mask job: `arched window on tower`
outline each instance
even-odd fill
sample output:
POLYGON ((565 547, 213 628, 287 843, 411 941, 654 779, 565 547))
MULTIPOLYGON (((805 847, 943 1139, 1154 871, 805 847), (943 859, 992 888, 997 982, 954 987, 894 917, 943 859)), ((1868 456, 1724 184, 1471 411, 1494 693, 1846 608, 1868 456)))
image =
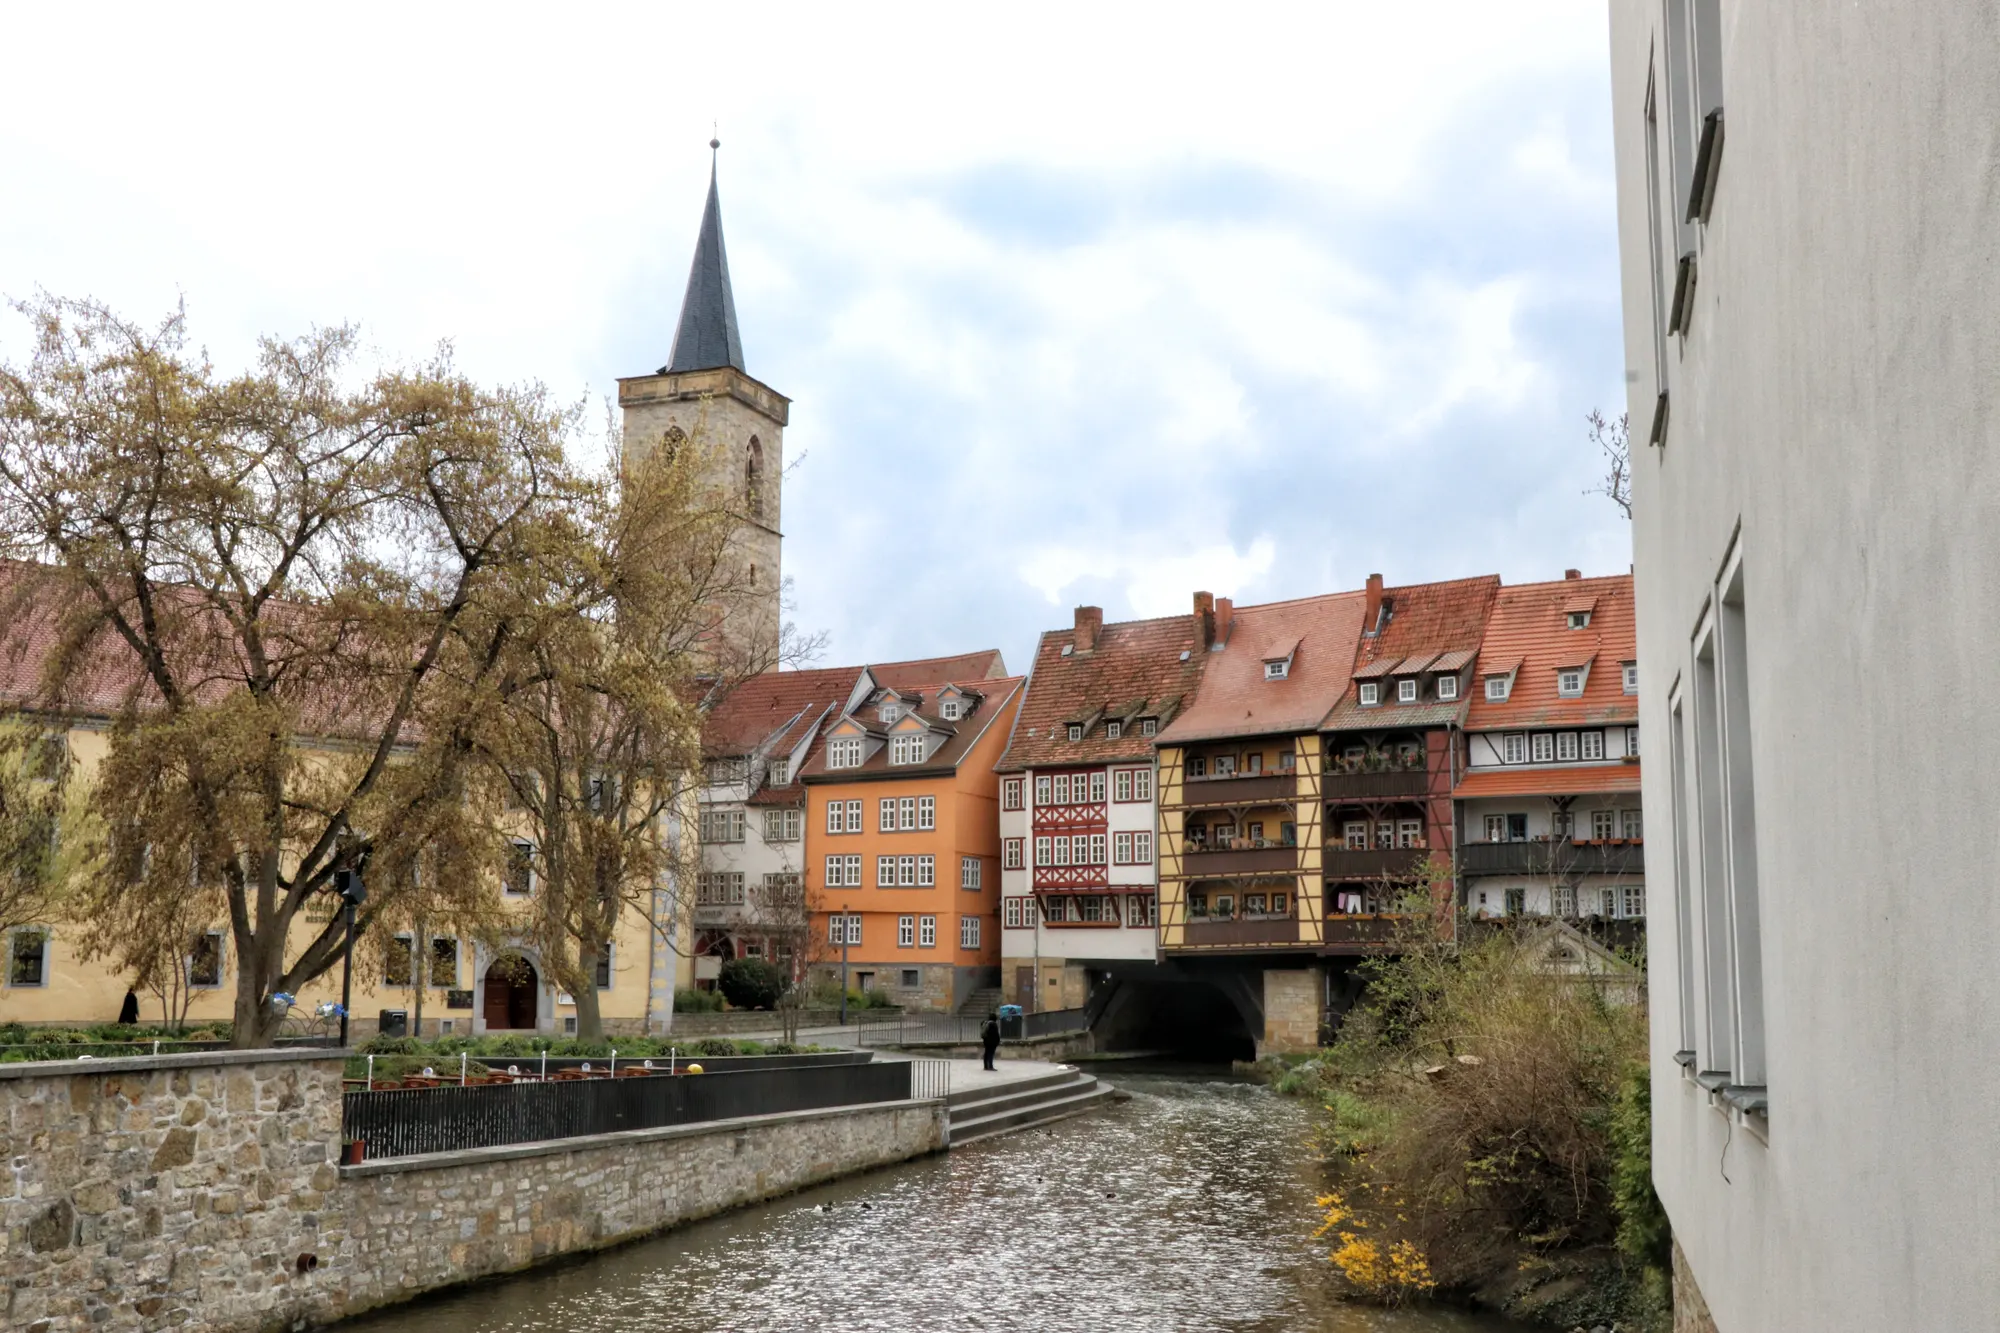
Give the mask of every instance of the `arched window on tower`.
POLYGON ((760 439, 753 435, 749 442, 745 466, 745 501, 748 515, 754 519, 764 519, 763 474, 763 457, 760 439))

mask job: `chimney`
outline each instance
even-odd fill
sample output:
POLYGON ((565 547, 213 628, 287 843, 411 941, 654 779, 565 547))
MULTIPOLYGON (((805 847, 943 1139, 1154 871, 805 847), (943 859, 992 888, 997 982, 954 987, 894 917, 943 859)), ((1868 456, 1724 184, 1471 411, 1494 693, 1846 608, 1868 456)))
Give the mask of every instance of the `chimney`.
POLYGON ((1193 615, 1197 637, 1202 651, 1206 651, 1214 641, 1214 600, 1211 594, 1205 591, 1198 591, 1193 594, 1193 615))
POLYGON ((1081 653, 1093 651, 1103 624, 1103 609, 1095 606, 1080 606, 1075 609, 1074 636, 1075 651, 1081 653))
POLYGON ((1215 609, 1215 638, 1217 642, 1226 643, 1228 638, 1233 620, 1233 601, 1229 597, 1216 600, 1215 609))
POLYGON ((1377 626, 1383 597, 1383 576, 1379 573, 1372 573, 1367 576, 1363 626, 1364 632, 1373 634, 1377 626))
POLYGON ((1565 580, 1578 580, 1582 577, 1579 569, 1572 568, 1565 571, 1565 580))

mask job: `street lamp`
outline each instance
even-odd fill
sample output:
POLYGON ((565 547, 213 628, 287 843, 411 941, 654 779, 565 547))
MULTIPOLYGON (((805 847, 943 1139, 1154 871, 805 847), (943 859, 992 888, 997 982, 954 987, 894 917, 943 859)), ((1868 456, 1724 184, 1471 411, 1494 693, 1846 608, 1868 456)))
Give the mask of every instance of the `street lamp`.
POLYGON ((343 956, 343 974, 340 1028, 340 1045, 344 1048, 348 1045, 351 992, 352 953, 355 941, 356 907, 365 900, 366 892, 359 870, 343 869, 335 872, 333 882, 335 890, 344 905, 346 940, 343 956))
POLYGON ((839 1013, 839 1025, 845 1027, 847 1020, 848 998, 848 954, 849 926, 847 905, 843 904, 841 910, 841 991, 839 1013))

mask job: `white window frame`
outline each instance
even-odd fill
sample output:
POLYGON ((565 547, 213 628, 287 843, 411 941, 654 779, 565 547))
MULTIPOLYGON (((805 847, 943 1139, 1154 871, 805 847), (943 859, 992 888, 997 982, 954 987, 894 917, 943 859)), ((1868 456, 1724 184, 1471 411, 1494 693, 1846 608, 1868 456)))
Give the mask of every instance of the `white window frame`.
POLYGON ((936 944, 936 917, 932 915, 924 915, 919 918, 919 940, 921 948, 934 948, 936 944))
POLYGON ((1632 807, 1620 810, 1619 836, 1629 841, 1643 841, 1643 813, 1641 808, 1632 807))
POLYGON ((1623 693, 1635 696, 1638 692, 1638 666, 1636 662, 1621 664, 1621 678, 1623 693))
POLYGON ((905 854, 895 858, 896 864, 896 872, 893 884, 898 887, 917 887, 916 858, 915 854, 905 854))
POLYGON ((1503 702, 1508 699, 1511 691, 1511 677, 1507 675, 1490 675, 1485 678, 1485 698, 1492 702, 1503 702))
POLYGON ((1106 738, 1110 740, 1122 739, 1122 722, 1114 720, 1106 723, 1106 738))
POLYGON ((1368 823, 1363 820, 1349 820, 1343 824, 1343 847, 1348 850, 1365 850, 1368 846, 1368 823))
POLYGON ((1506 842, 1506 814, 1486 814, 1484 820, 1485 842, 1490 843, 1506 842))
POLYGON ((1106 864, 1107 846, 1107 836, 1102 833, 1095 833, 1090 835, 1090 858, 1087 864, 1098 866, 1106 864))
POLYGON ((1052 864, 1057 867, 1068 867, 1071 863, 1071 841, 1069 835, 1056 835, 1053 840, 1055 859, 1052 864))
POLYGON ((1556 758, 1558 762, 1573 762, 1579 758, 1579 737, 1577 732, 1564 731, 1556 734, 1556 758))
POLYGON ((878 799, 878 828, 880 832, 887 833, 896 831, 896 802, 894 797, 883 797, 878 799))
POLYGON ((1133 835, 1129 832, 1117 832, 1112 835, 1113 863, 1121 865, 1131 864, 1133 860, 1133 835))
POLYGON ((789 785, 790 761, 789 756, 768 760, 765 784, 768 788, 789 785))
MULTIPOLYGON (((538 876, 535 863, 535 845, 525 840, 516 839, 511 842, 512 851, 525 854, 524 861, 527 873, 525 888, 514 889, 511 874, 503 875, 502 884, 503 896, 519 899, 533 896, 538 876)), ((514 862, 510 855, 508 869, 512 869, 514 862)))
POLYGON ((1047 774, 1037 774, 1035 778, 1035 803, 1037 807, 1045 807, 1052 804, 1052 776, 1047 774))
POLYGON ((843 803, 838 800, 832 800, 827 803, 826 809, 825 832, 830 835, 836 835, 844 832, 844 810, 843 803))
POLYGON ((1072 723, 1067 726, 1067 739, 1072 742, 1080 742, 1083 738, 1083 728, 1081 724, 1072 723))
POLYGON ((1023 839, 1018 837, 1002 839, 1003 869, 1023 869, 1023 839))
POLYGON ((1132 801, 1133 769, 1119 769, 1114 772, 1112 784, 1112 800, 1119 802, 1128 802, 1132 801))
POLYGON ((1156 718, 1141 718, 1139 724, 1141 737, 1154 737, 1157 733, 1158 723, 1156 718))
POLYGON ((1023 779, 1016 777, 1003 779, 1002 810, 1017 811, 1023 809, 1023 779))
POLYGON ((863 816, 862 812, 863 804, 860 799, 852 799, 845 802, 846 812, 846 832, 850 834, 859 834, 863 832, 863 816))
POLYGON ((1570 698, 1580 697, 1584 690, 1585 672, 1579 668, 1566 668, 1558 671, 1557 684, 1559 697, 1570 698))
POLYGON ((876 887, 881 888, 892 888, 896 886, 895 859, 893 855, 878 854, 875 858, 876 864, 876 887))
POLYGON ((1436 693, 1438 700, 1447 701, 1455 700, 1458 696, 1459 678, 1455 675, 1442 675, 1437 678, 1436 685, 1436 693))
POLYGON ((1053 867, 1054 863, 1052 857, 1052 838, 1046 835, 1038 835, 1035 839, 1035 864, 1037 868, 1053 867))
POLYGON ((1288 677, 1289 661, 1285 659, 1264 662, 1264 679, 1269 680, 1280 680, 1288 677))
POLYGON ((228 965, 228 937, 223 932, 212 930, 203 932, 200 938, 214 940, 217 964, 216 969, 216 980, 212 982, 198 982, 194 975, 194 958, 192 952, 183 960, 189 990, 221 990, 227 982, 228 965))
POLYGON ((1640 728, 1636 725, 1625 727, 1626 737, 1626 757, 1638 757, 1640 753, 1640 728))
POLYGON ((1578 630, 1588 628, 1591 617, 1591 611, 1584 610, 1567 612, 1566 623, 1569 630, 1578 630))
POLYGON ((955 699, 943 701, 940 705, 940 716, 946 721, 957 721, 960 716, 960 702, 955 699))
POLYGON ((1582 732, 1580 738, 1580 756, 1585 761, 1602 761, 1605 751, 1604 734, 1600 729, 1582 732))
POLYGON ((1151 865, 1154 859, 1153 850, 1153 833, 1149 830, 1142 830, 1134 833, 1134 864, 1151 865))
POLYGON ((1107 774, 1102 769, 1089 773, 1089 802, 1095 804, 1100 804, 1106 801, 1107 793, 1107 774))
POLYGON ((1358 701, 1360 706, 1367 707, 1377 706, 1379 702, 1379 682, 1367 681, 1359 684, 1358 701))
POLYGON ((1021 924, 1020 917, 1020 899, 1016 897, 1007 897, 1003 903, 1003 928, 1019 928, 1021 924))
POLYGON ((898 799, 898 818, 899 828, 903 831, 913 831, 920 827, 917 816, 917 803, 914 797, 903 797, 898 799))
POLYGON ((935 855, 919 855, 917 859, 917 882, 919 887, 935 887, 935 855))
POLYGON ((827 768, 832 769, 842 769, 859 767, 862 763, 863 744, 861 738, 855 737, 835 738, 828 742, 827 753, 827 768))
POLYGON ((1525 733, 1514 732, 1502 735, 1502 752, 1503 762, 1509 764, 1518 764, 1527 762, 1528 744, 1525 733))
POLYGON ((936 798, 932 796, 919 796, 916 802, 916 828, 921 831, 930 831, 936 828, 936 798))
POLYGON ((1592 838, 1598 842, 1617 837, 1617 811, 1600 809, 1591 812, 1592 838))
POLYGON ((961 856, 961 889, 967 891, 979 891, 982 886, 982 869, 980 857, 972 856, 961 856))
POLYGON ((1153 771, 1149 768, 1133 769, 1133 801, 1150 801, 1153 797, 1153 771))
POLYGON ((1070 775, 1066 773, 1060 773, 1053 776, 1053 794, 1051 804, 1058 806, 1064 806, 1071 803, 1070 795, 1071 785, 1070 775))
POLYGON ((1535 763, 1546 763, 1555 761, 1555 744, 1553 734, 1546 732, 1536 732, 1530 734, 1530 747, 1531 761, 1535 763))
POLYGON ((1418 681, 1414 678, 1407 678, 1397 682, 1397 697, 1399 703, 1415 703, 1418 698, 1418 681))
POLYGON ((906 914, 898 916, 897 929, 897 946, 903 948, 910 948, 915 947, 915 916, 906 914))
POLYGON ((975 950, 981 947, 980 917, 968 915, 961 917, 961 933, 960 948, 967 950, 975 950))

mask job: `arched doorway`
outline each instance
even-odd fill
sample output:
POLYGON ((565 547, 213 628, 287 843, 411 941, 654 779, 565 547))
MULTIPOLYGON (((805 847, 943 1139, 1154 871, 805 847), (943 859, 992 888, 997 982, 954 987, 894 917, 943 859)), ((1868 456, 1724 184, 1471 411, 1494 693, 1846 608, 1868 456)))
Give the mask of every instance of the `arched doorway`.
POLYGON ((483 1023, 487 1030, 534 1030, 538 1024, 539 1000, 539 978, 532 962, 517 954, 509 954, 496 959, 489 967, 484 977, 483 1023))

